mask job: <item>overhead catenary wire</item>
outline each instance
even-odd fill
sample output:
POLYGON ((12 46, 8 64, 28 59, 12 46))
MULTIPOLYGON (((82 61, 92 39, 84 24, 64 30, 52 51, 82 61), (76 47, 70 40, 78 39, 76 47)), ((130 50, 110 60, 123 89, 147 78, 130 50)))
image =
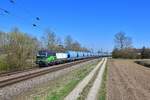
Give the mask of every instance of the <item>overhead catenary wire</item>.
POLYGON ((1 11, 6 14, 10 14, 11 13, 7 10, 3 8, 0 8, 1 11))
MULTIPOLYGON (((33 17, 31 13, 28 13, 28 12, 25 8, 25 12, 26 14, 24 15, 28 15, 30 18, 31 19, 31 18, 35 20, 31 20, 29 22, 29 19, 24 16, 20 15, 17 14, 17 15, 7 9, 5 9, 1 7, 0 8, 0 16, 7 17, 5 16, 9 16, 14 17, 18 19, 24 23, 28 23, 29 25, 33 27, 37 30, 41 31, 42 29, 42 32, 44 28, 41 28, 41 25, 39 23, 41 19, 39 16, 34 17, 36 16, 33 17)), ((9 0, 10 3, 13 4, 14 7, 16 4, 16 0, 9 0)), ((19 8, 23 8, 24 7, 20 5, 19 8)), ((21 11, 24 12, 24 10, 21 11)), ((18 4, 17 5, 18 7, 18 4)))
POLYGON ((13 0, 8 0, 12 3, 15 3, 15 1, 13 0))
POLYGON ((17 3, 16 4, 16 0, 9 0, 10 3, 14 5, 15 3, 18 7, 19 5, 19 8, 22 8, 27 14, 25 15, 27 15, 32 18, 33 16, 34 21, 37 21, 35 22, 32 22, 32 26, 35 27, 40 28, 39 24, 38 26, 40 19, 40 17, 38 16, 34 16, 34 18, 32 13, 30 13, 30 11, 25 8, 22 7, 24 6, 22 6, 17 3), (37 22, 38 21, 38 24, 37 22), (31 17, 31 16, 32 16, 32 17, 31 17))
MULTIPOLYGON (((21 20, 27 22, 27 20, 24 20, 25 18, 15 15, 11 13, 9 13, 11 12, 3 8, 0 8, 0 9, 2 12, 1 11, 0 15, 9 15, 15 17, 19 19, 23 19, 21 20)), ((31 22, 32 26, 36 27, 37 25, 34 23, 33 25, 31 22)))
POLYGON ((30 16, 34 16, 34 21, 35 20, 40 21, 40 17, 39 16, 35 16, 31 13, 28 9, 24 8, 15 2, 17 1, 15 0, 9 0, 10 3, 14 5, 15 4, 17 4, 19 7, 20 8, 22 8, 25 12, 26 10, 26 13, 30 16))

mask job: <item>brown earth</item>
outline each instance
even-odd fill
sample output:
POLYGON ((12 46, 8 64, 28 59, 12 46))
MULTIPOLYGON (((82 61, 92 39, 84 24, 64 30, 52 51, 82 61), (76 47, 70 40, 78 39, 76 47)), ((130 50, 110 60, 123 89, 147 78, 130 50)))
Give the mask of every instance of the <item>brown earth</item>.
POLYGON ((108 73, 107 90, 107 100, 150 100, 150 68, 145 67, 137 64, 135 63, 131 60, 112 59, 111 59, 109 60, 108 61, 108 73))

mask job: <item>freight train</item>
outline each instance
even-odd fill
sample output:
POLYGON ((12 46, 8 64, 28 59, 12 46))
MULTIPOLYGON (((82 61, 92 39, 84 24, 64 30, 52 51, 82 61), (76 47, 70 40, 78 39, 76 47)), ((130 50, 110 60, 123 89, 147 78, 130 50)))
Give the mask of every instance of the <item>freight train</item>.
POLYGON ((101 56, 97 53, 86 52, 78 51, 68 51, 64 53, 58 53, 47 50, 43 50, 39 51, 36 57, 36 64, 38 64, 40 68, 41 67, 48 66, 52 65, 57 64, 68 62, 75 61, 75 60, 79 60, 93 57, 97 57, 101 56))

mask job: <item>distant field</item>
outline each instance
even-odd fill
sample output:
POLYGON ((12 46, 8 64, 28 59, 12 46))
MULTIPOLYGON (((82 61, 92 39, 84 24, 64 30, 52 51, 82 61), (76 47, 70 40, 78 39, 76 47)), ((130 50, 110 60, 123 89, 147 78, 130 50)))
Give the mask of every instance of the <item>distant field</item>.
POLYGON ((149 67, 150 69, 150 59, 143 59, 145 60, 139 60, 134 62, 141 65, 142 65, 146 67, 149 67))
POLYGON ((114 59, 112 59, 108 61, 108 73, 107 90, 107 100, 149 100, 150 96, 150 91, 149 93, 150 85, 150 69, 146 67, 137 64, 132 60, 114 59))

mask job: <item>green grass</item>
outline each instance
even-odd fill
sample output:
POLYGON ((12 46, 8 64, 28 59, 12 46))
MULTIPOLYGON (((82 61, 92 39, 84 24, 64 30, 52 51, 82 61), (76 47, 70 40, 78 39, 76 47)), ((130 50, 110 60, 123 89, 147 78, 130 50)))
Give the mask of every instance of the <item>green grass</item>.
POLYGON ((98 62, 95 62, 95 63, 83 66, 70 72, 66 75, 63 76, 57 80, 56 80, 52 83, 54 84, 53 87, 51 83, 49 86, 51 87, 47 87, 47 90, 43 93, 37 94, 39 95, 34 96, 34 100, 42 100, 40 99, 44 100, 42 99, 47 100, 63 100, 65 96, 67 96, 74 88, 91 70, 95 67, 98 62))
POLYGON ((85 69, 83 69, 75 73, 75 77, 77 78, 72 78, 72 80, 71 80, 63 87, 58 91, 53 92, 51 96, 50 94, 47 98, 49 100, 62 100, 70 91, 71 93, 71 90, 75 87, 77 83, 83 79, 89 72, 91 70, 85 69))
POLYGON ((78 80, 73 80, 71 81, 63 87, 63 88, 58 91, 53 92, 52 95, 47 96, 47 99, 50 100, 59 100, 64 98, 64 96, 66 96, 74 87, 78 82, 78 80))
POLYGON ((108 69, 108 66, 106 66, 105 70, 103 75, 102 84, 99 91, 98 100, 106 100, 106 94, 107 92, 106 87, 107 77, 108 71, 107 73, 108 69))

